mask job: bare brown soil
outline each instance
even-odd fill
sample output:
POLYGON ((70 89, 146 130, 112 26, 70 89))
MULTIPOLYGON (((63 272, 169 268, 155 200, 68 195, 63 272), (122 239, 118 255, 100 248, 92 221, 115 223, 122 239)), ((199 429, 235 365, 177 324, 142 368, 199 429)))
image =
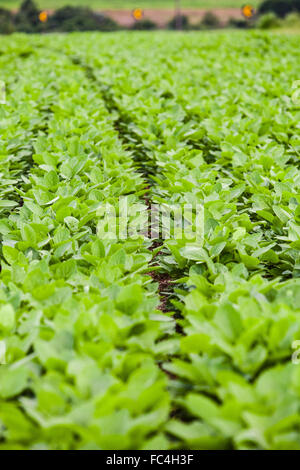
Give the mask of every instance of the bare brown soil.
MULTIPOLYGON (((188 17, 191 24, 196 24, 201 21, 206 12, 211 12, 218 18, 221 24, 226 24, 230 18, 238 19, 242 19, 243 16, 240 8, 225 8, 201 9, 183 8, 181 11, 182 14, 188 17)), ((174 16, 174 9, 145 9, 143 19, 148 19, 156 23, 160 27, 165 26, 174 16)), ((106 15, 114 20, 120 25, 125 27, 129 27, 133 25, 135 21, 132 14, 132 10, 119 9, 121 10, 113 9, 105 9, 98 12, 106 15)), ((51 9, 47 9, 48 14, 51 15, 55 12, 51 9)), ((12 13, 17 13, 18 10, 12 9, 12 13)))
MULTIPOLYGON (((241 19, 242 15, 241 10, 236 8, 210 9, 194 9, 189 8, 185 9, 182 9, 182 14, 187 16, 189 18, 191 25, 200 22, 206 12, 210 11, 217 16, 221 23, 225 24, 230 18, 241 19)), ((148 19, 153 21, 161 27, 167 24, 174 16, 174 9, 148 9, 144 11, 144 19, 148 19)), ((134 19, 130 10, 102 10, 103 13, 110 17, 123 26, 130 26, 134 23, 134 19)))

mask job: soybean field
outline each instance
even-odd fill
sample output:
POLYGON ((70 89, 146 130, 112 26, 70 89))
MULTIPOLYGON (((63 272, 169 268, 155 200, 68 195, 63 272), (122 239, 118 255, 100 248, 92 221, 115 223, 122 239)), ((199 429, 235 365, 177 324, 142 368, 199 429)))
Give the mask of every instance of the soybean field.
MULTIPOLYGON (((258 32, 156 32, 84 33, 1 37, 0 51, 0 78, 4 85, 0 111, 0 449, 119 450, 178 449, 300 449, 300 93, 300 58, 299 37, 258 32), (169 237, 161 237, 161 228, 150 237, 151 225, 148 215, 152 207, 186 207, 201 208, 201 237, 191 237, 188 231, 177 237, 175 223, 169 237), (142 222, 144 230, 136 236, 113 231, 114 223, 124 223, 124 206, 133 227, 142 222)), ((193 228, 195 212, 191 211, 184 227, 193 228)))

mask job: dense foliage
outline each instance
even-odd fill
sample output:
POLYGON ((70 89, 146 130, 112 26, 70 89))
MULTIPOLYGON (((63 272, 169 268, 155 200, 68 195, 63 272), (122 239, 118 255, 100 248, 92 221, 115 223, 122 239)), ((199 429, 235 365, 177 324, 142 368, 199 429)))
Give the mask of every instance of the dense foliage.
POLYGON ((0 63, 6 85, 7 105, 0 105, 1 144, 0 228, 1 250, 0 297, 0 342, 6 346, 5 364, 0 365, 0 449, 233 449, 300 449, 300 365, 292 364, 293 342, 300 339, 300 182, 299 159, 300 145, 300 104, 292 100, 293 84, 300 74, 298 38, 263 34, 258 32, 201 34, 158 33, 149 40, 148 33, 95 34, 5 37, 1 43, 0 63), (119 240, 99 235, 99 206, 106 202, 117 206, 119 195, 147 207, 149 202, 204 205, 204 243, 183 239, 157 240, 156 246, 146 238, 119 240), (168 291, 163 293, 157 280, 160 276, 169 281, 168 291))
POLYGON ((134 30, 153 30, 157 29, 157 24, 152 21, 148 19, 143 19, 139 21, 135 21, 131 28, 134 30))
POLYGON ((296 11, 300 12, 300 0, 264 0, 259 7, 259 12, 261 13, 265 13, 272 12, 274 13, 280 17, 284 17, 288 14, 296 11))
POLYGON ((66 6, 58 9, 48 15, 44 22, 41 21, 39 16, 41 12, 37 7, 33 0, 24 0, 16 14, 4 9, 0 9, 0 34, 9 34, 15 31, 29 33, 69 32, 78 31, 114 31, 120 28, 117 23, 110 18, 102 14, 93 11, 87 7, 80 7, 66 6))
POLYGON ((16 29, 23 32, 34 32, 38 29, 39 23, 39 11, 34 1, 32 0, 24 0, 21 5, 15 17, 16 29))
POLYGON ((76 7, 68 7, 68 6, 57 10, 50 17, 48 23, 43 27, 47 31, 60 31, 64 32, 77 31, 94 31, 98 30, 105 31, 112 31, 117 29, 117 24, 111 19, 103 15, 97 14, 88 8, 76 7))
POLYGON ((14 23, 14 19, 12 13, 8 10, 0 8, 0 34, 9 34, 13 32, 14 32, 15 28, 14 23))

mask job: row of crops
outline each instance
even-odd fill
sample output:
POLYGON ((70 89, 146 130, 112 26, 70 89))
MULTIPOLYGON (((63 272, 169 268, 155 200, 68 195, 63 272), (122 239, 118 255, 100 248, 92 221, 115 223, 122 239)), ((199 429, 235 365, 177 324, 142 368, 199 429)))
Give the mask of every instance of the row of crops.
POLYGON ((6 104, 0 107, 1 144, 0 225, 1 247, 0 298, 0 340, 5 352, 0 370, 0 449, 300 449, 300 365, 292 361, 293 345, 300 337, 300 170, 300 106, 291 99, 293 82, 300 77, 298 38, 253 33, 183 34, 160 33, 154 36, 120 33, 111 36, 95 34, 38 37, 20 36, 0 41, 1 78, 6 84, 6 104), (204 207, 204 243, 187 239, 150 240, 146 237, 115 239, 99 235, 100 207, 107 203, 117 208, 121 195, 133 204, 198 204, 204 207))

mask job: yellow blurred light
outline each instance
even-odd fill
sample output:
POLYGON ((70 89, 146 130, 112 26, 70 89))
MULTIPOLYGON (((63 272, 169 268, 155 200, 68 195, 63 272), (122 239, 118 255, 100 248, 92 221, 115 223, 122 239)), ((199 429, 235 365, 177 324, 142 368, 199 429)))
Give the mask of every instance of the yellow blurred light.
POLYGON ((142 19, 143 17, 143 10, 139 8, 137 8, 133 10, 133 16, 136 21, 138 21, 142 19))
POLYGON ((39 20, 44 23, 48 20, 48 13, 46 11, 42 11, 39 15, 39 20))
POLYGON ((250 5, 246 5, 242 7, 242 12, 244 16, 244 17, 248 18, 248 19, 253 17, 255 13, 255 8, 250 5))

